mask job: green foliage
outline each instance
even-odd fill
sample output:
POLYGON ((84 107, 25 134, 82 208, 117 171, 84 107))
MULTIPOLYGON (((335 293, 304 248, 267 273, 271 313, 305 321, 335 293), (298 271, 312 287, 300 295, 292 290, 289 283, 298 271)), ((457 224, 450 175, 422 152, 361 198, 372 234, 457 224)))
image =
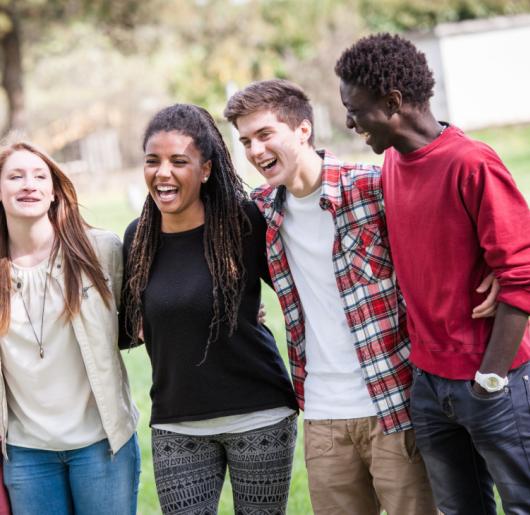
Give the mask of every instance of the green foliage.
POLYGON ((365 20, 367 25, 371 30, 382 31, 398 31, 421 30, 429 29, 440 23, 447 22, 453 22, 499 15, 509 15, 530 12, 530 0, 439 0, 435 2, 428 0, 360 0, 359 6, 361 15, 365 20))
POLYGON ((165 26, 175 37, 178 62, 170 88, 177 99, 197 103, 209 108, 215 115, 220 116, 226 101, 226 84, 232 82, 241 86, 255 80, 274 77, 286 78, 290 76, 290 63, 309 60, 316 54, 320 42, 337 30, 336 13, 347 6, 351 15, 355 15, 355 0, 251 0, 245 1, 207 0, 181 3, 178 10, 174 9, 175 0, 169 2, 161 16, 165 26))

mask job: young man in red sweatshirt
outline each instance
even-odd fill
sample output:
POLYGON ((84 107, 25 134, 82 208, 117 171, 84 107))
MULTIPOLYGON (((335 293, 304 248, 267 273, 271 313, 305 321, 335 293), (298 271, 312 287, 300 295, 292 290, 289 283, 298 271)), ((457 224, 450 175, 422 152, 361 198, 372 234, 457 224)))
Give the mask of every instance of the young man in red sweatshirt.
POLYGON ((346 125, 363 136, 376 154, 385 153, 382 181, 389 240, 397 277, 407 304, 407 318, 415 376, 411 393, 411 413, 418 443, 429 474, 437 505, 444 514, 496 514, 492 483, 496 484, 506 513, 530 513, 530 336, 528 318, 530 310, 530 211, 508 171, 496 153, 486 145, 468 138, 460 129, 436 120, 428 105, 435 83, 424 56, 407 39, 380 33, 360 40, 342 54, 334 69, 341 80, 340 94, 347 112, 346 125), (468 315, 478 299, 475 288, 492 269, 500 285, 496 318, 473 319, 468 315))

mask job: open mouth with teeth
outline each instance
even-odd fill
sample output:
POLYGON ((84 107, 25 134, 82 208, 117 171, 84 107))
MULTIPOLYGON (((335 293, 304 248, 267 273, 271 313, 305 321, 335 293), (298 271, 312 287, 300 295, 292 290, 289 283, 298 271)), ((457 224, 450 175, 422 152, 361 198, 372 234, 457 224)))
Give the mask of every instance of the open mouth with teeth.
POLYGON ((178 186, 166 185, 156 185, 156 191, 159 198, 164 201, 168 201, 172 200, 176 197, 179 190, 178 186))
POLYGON ((275 158, 272 158, 259 164, 260 168, 264 171, 269 171, 276 165, 277 161, 277 159, 275 158))

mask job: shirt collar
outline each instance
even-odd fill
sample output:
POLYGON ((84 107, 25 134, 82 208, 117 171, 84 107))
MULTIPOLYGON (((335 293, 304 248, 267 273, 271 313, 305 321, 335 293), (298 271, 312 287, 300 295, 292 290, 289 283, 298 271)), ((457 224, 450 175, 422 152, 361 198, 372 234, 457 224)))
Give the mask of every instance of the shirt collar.
POLYGON ((330 152, 325 149, 321 149, 316 151, 323 160, 322 165, 321 180, 322 178, 321 189, 320 204, 323 209, 327 209, 332 205, 337 208, 342 206, 342 197, 341 170, 343 166, 343 162, 338 159, 330 152))

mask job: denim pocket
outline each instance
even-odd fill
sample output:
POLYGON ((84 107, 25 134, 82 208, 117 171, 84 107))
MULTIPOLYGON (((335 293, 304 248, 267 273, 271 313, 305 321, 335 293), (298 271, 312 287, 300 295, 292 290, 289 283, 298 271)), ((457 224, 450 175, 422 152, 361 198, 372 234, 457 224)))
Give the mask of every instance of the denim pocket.
POLYGON ((518 411, 517 418, 520 437, 524 447, 529 467, 530 465, 530 380, 529 376, 530 368, 527 364, 526 367, 525 373, 519 380, 523 382, 525 396, 524 403, 518 411))
POLYGON ((488 401, 497 400, 505 396, 507 396, 509 391, 507 387, 505 387, 501 390, 497 392, 482 394, 478 393, 473 389, 473 385, 474 381, 466 381, 466 388, 469 394, 475 399, 481 401, 488 401))
POLYGON ((308 420, 304 421, 304 453, 306 461, 319 457, 330 451, 333 447, 332 419, 327 419, 325 420, 308 420))

